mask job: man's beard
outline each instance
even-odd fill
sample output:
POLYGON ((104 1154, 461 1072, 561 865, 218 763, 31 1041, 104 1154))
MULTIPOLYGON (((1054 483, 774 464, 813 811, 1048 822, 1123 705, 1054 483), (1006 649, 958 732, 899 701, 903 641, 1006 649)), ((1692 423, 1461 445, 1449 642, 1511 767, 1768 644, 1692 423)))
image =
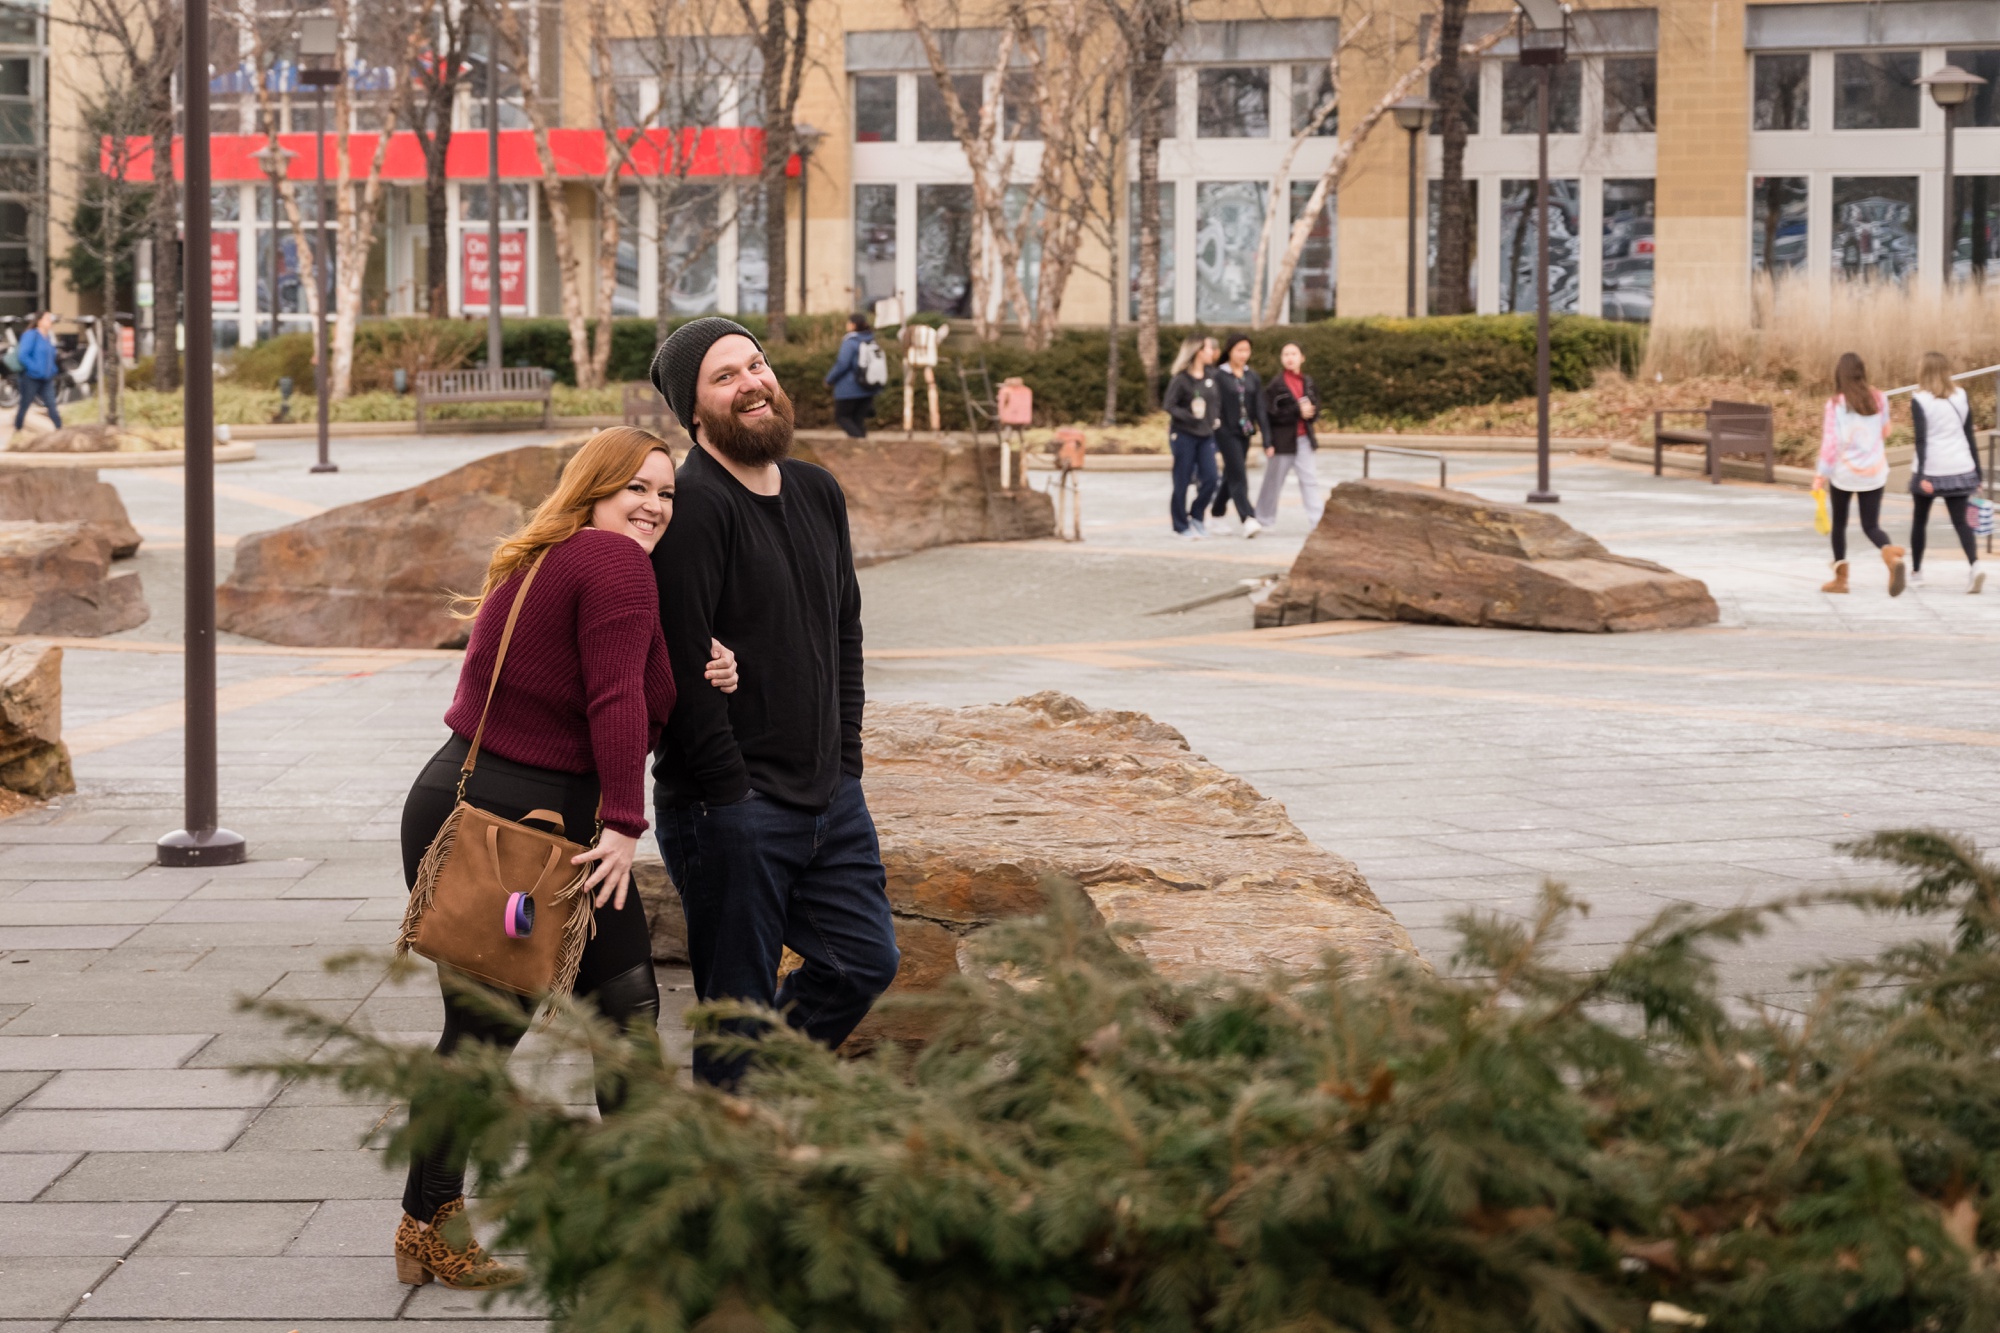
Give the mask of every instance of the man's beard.
POLYGON ((793 405, 781 387, 767 394, 760 390, 740 395, 718 416, 712 416, 698 404, 695 413, 701 441, 729 460, 745 467, 764 467, 788 456, 792 445, 795 417, 793 405), (739 411, 767 401, 772 409, 768 415, 748 421, 739 416, 739 411))

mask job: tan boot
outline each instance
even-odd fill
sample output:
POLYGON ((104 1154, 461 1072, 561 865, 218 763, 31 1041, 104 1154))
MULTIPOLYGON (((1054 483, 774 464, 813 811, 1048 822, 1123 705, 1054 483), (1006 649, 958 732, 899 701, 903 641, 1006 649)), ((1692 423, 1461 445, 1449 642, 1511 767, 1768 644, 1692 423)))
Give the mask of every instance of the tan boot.
POLYGON ((1848 576, 1849 570, 1848 562, 1843 560, 1833 562, 1834 577, 1819 589, 1824 593, 1845 594, 1849 592, 1848 576))
POLYGON ((1892 544, 1881 549, 1881 554, 1889 572, 1889 592, 1892 597, 1901 596, 1907 585, 1907 571, 1904 559, 1906 552, 1904 547, 1892 544))
POLYGON ((513 1285, 522 1279, 523 1273, 488 1256, 474 1236, 464 1213, 463 1197, 446 1202, 426 1226, 405 1212, 396 1231, 394 1250, 398 1280, 413 1287, 428 1284, 433 1278, 450 1288, 462 1290, 485 1290, 513 1285))

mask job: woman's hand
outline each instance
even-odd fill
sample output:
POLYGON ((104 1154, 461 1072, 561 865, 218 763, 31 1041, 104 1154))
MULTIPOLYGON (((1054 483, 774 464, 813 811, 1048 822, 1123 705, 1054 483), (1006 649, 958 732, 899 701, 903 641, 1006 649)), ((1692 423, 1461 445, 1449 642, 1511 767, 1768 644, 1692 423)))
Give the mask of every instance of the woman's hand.
POLYGON ((734 693, 738 689, 739 681, 736 657, 733 652, 712 637, 711 642, 711 658, 705 668, 705 680, 724 694, 734 693))
POLYGON ((609 828, 602 830, 595 847, 572 858, 572 864, 579 865, 594 861, 597 865, 585 882, 585 892, 596 889, 594 904, 601 907, 610 902, 617 911, 624 907, 630 883, 630 871, 636 854, 637 838, 609 828))
POLYGON ((1813 480, 1811 490, 1815 493, 1823 492, 1826 488, 1827 484, 1825 477, 1816 475, 1813 480))
POLYGON ((1275 456, 1275 447, 1267 446, 1264 451, 1268 459, 1275 456))
POLYGON ((1309 400, 1301 399, 1299 403, 1300 415, 1305 419, 1310 420, 1316 416, 1316 405, 1309 400))
POLYGON ((1935 493, 1933 484, 1927 479, 1922 479, 1920 483, 1922 491, 1925 495, 1931 495, 1935 493))

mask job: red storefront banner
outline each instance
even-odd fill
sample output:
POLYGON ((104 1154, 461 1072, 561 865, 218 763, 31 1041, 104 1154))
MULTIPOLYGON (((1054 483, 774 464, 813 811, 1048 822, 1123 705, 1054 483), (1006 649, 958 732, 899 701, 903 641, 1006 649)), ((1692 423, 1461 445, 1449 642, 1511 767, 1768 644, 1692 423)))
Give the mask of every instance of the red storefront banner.
MULTIPOLYGON (((462 267, 462 307, 486 309, 491 299, 487 258, 489 237, 485 230, 467 230, 461 233, 462 267)), ((526 309, 526 235, 525 231, 503 229, 500 235, 501 309, 526 309)))
POLYGON ((240 236, 233 230, 211 231, 211 283, 212 303, 217 306, 236 306, 240 304, 238 249, 240 236))

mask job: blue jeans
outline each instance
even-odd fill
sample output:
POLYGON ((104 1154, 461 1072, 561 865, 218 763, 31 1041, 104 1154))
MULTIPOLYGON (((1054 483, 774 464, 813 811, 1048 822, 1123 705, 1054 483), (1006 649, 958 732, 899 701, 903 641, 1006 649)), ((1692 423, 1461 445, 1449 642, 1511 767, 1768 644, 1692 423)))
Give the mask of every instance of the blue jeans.
POLYGON ((1198 436, 1175 431, 1170 436, 1173 465, 1170 516, 1175 533, 1184 532, 1189 525, 1189 514, 1186 504, 1187 487, 1199 480, 1193 512, 1197 520, 1205 515, 1218 485, 1215 443, 1212 437, 1198 436))
MULTIPOLYGON (((656 811, 662 855, 682 902, 697 998, 746 1001, 779 1010, 791 1025, 831 1048, 845 1040, 895 978, 899 961, 877 837, 858 778, 845 777, 828 809, 818 814, 756 794, 733 804, 662 807, 656 811), (803 965, 778 984, 777 972, 785 946, 803 958, 803 965)), ((744 1071, 745 1057, 720 1058, 697 1046, 694 1076, 716 1086, 733 1087, 744 1071)), ((754 1022, 731 1022, 727 1030, 751 1034, 759 1030, 754 1022)))
POLYGON ((56 382, 54 378, 37 378, 23 373, 19 378, 20 395, 14 427, 17 431, 23 426, 27 412, 36 400, 43 401, 52 423, 59 430, 62 426, 56 398, 56 382))

